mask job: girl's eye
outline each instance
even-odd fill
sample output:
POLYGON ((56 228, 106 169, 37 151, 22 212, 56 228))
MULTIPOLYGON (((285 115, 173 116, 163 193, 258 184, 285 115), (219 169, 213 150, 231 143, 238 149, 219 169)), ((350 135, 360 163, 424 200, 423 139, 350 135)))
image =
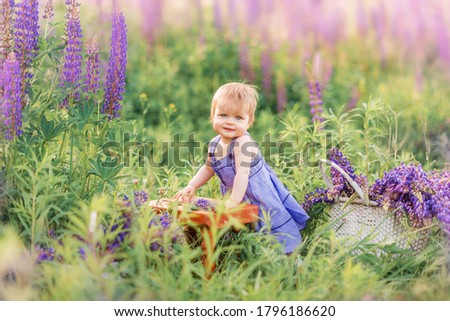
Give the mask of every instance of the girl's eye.
POLYGON ((237 116, 236 118, 237 120, 241 120, 244 119, 240 116, 237 116))
POLYGON ((221 114, 218 116, 222 117, 226 117, 228 115, 225 114, 221 114))

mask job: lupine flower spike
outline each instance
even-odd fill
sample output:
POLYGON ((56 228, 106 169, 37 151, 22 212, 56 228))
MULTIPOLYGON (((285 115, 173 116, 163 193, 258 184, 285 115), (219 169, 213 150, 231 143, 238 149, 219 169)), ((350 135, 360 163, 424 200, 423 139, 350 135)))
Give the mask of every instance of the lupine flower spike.
POLYGON ((276 80, 277 90, 277 112, 280 113, 285 110, 287 102, 287 95, 286 86, 283 74, 279 72, 278 71, 276 80))
POLYGON ((99 90, 100 74, 100 67, 99 69, 100 63, 99 52, 97 42, 97 38, 98 37, 94 36, 87 51, 86 73, 85 80, 85 85, 82 91, 89 93, 95 93, 99 90))
POLYGON ((154 43, 162 29, 163 20, 162 18, 163 14, 162 10, 164 5, 162 0, 139 0, 139 9, 142 14, 144 18, 141 27, 141 31, 148 44, 152 47, 153 42, 154 43))
POLYGON ((320 123, 324 120, 322 116, 323 108, 323 103, 320 85, 319 82, 314 75, 310 66, 307 64, 308 74, 308 87, 310 102, 310 111, 312 115, 312 119, 313 123, 320 123))
POLYGON ((52 0, 47 0, 44 11, 43 18, 44 19, 51 19, 54 15, 54 9, 52 0))
POLYGON ((105 92, 104 100, 104 104, 101 111, 102 113, 107 114, 110 119, 120 117, 118 112, 122 107, 120 103, 125 89, 125 76, 127 60, 127 29, 123 13, 118 9, 113 13, 112 20, 112 27, 111 46, 105 92))
MULTIPOLYGON (((12 49, 13 44, 13 40, 12 21, 13 17, 14 1, 10 0, 4 0, 0 5, 0 71, 6 58, 8 54, 12 49)), ((2 93, 1 89, 2 85, 0 81, 0 98, 2 97, 2 93)))
POLYGON ((262 84, 263 89, 265 96, 269 96, 272 90, 273 67, 272 48, 271 40, 269 36, 267 31, 263 31, 262 36, 262 40, 264 44, 261 54, 261 62, 262 84))
POLYGON ((16 58, 15 52, 11 52, 3 65, 4 89, 3 105, 2 108, 4 115, 4 123, 6 131, 5 136, 6 139, 11 140, 16 136, 20 136, 22 133, 22 108, 23 104, 22 99, 22 90, 23 84, 21 80, 21 74, 20 63, 16 58))
POLYGON ((245 80, 251 82, 253 82, 256 78, 250 62, 249 55, 248 45, 243 41, 241 41, 239 47, 239 59, 240 73, 240 77, 245 80))
POLYGON ((13 30, 14 28, 14 50, 16 54, 16 58, 19 62, 21 71, 21 80, 24 85, 22 87, 22 109, 25 105, 25 94, 26 96, 28 86, 32 77, 30 69, 32 61, 36 57, 38 48, 38 31, 39 27, 38 23, 39 15, 38 8, 39 4, 37 0, 23 0, 15 5, 15 16, 13 30))
POLYGON ((70 92, 63 102, 63 107, 68 107, 70 101, 75 101, 79 100, 79 89, 81 77, 82 52, 82 33, 78 8, 80 4, 75 1, 77 0, 65 0, 66 8, 66 25, 65 29, 66 45, 64 52, 64 61, 61 74, 60 85, 64 88, 70 89, 70 92))

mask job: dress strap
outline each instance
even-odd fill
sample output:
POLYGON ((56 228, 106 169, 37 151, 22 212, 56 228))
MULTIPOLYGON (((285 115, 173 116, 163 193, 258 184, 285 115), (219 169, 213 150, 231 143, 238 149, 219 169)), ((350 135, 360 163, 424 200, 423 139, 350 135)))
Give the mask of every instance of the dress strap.
POLYGON ((208 156, 211 158, 215 157, 214 156, 215 149, 220 139, 220 135, 218 135, 212 139, 209 144, 208 149, 208 156))

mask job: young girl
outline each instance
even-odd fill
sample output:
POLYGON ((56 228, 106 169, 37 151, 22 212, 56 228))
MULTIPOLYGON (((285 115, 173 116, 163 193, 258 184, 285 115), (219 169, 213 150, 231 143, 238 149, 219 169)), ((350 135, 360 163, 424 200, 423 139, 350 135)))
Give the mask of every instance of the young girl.
MULTIPOLYGON (((263 211, 269 214, 271 225, 270 231, 284 247, 285 253, 292 253, 302 240, 299 230, 304 228, 309 217, 299 204, 281 182, 273 171, 265 162, 257 145, 246 130, 253 124, 258 95, 253 86, 241 83, 229 83, 220 87, 213 96, 210 116, 214 130, 218 135, 209 142, 208 155, 206 162, 191 180, 186 187, 176 194, 175 198, 190 199, 198 188, 203 185, 215 174, 220 178, 222 195, 230 195, 224 204, 227 209, 235 207, 244 202, 259 205, 259 218, 263 217, 263 211)), ((257 231, 265 224, 260 220, 257 225, 257 231)))

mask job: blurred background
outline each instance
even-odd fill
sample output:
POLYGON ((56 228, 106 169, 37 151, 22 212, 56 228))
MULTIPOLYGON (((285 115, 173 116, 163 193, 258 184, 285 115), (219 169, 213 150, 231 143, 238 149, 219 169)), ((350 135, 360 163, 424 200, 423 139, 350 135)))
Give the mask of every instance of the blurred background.
MULTIPOLYGON (((118 2, 124 11, 128 28, 128 49, 127 84, 122 115, 143 124, 142 138, 151 139, 155 134, 149 127, 157 128, 163 122, 169 122, 173 131, 188 133, 196 131, 200 139, 206 141, 212 133, 206 120, 211 97, 218 86, 229 81, 245 81, 259 86, 261 97, 254 134, 259 140, 273 126, 272 115, 294 108, 304 117, 311 117, 309 84, 317 82, 320 86, 324 109, 348 111, 374 97, 403 114, 399 124, 401 136, 407 136, 406 147, 424 161, 427 147, 442 164, 449 161, 450 108, 449 104, 450 52, 450 2, 434 0, 427 1, 419 0, 370 1, 254 0, 131 0, 118 2)), ((98 0, 94 1, 80 1, 85 43, 95 34, 99 37, 100 52, 107 53, 109 40, 110 16, 114 1, 98 0)))

